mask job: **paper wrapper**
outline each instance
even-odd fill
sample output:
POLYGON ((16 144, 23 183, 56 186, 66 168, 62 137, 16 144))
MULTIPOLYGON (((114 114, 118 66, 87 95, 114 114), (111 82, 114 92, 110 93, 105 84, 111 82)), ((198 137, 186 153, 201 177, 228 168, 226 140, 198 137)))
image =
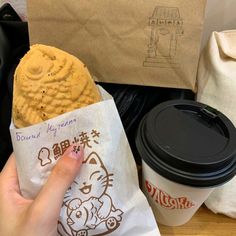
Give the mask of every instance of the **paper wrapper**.
POLYGON ((12 123, 10 128, 13 146, 17 162, 17 168, 20 186, 22 193, 25 197, 34 198, 40 190, 50 174, 51 170, 67 147, 71 144, 76 142, 82 145, 85 151, 85 158, 79 174, 67 192, 64 199, 64 203, 61 210, 58 228, 59 235, 108 235, 137 236, 142 235, 149 236, 160 235, 153 213, 138 185, 138 179, 136 166, 118 113, 112 97, 100 88, 104 101, 69 112, 39 124, 24 128, 16 129, 12 123), (99 181, 91 176, 96 171, 100 172, 105 181, 99 181), (86 187, 82 188, 85 182, 86 187), (103 218, 99 217, 103 214, 103 218))

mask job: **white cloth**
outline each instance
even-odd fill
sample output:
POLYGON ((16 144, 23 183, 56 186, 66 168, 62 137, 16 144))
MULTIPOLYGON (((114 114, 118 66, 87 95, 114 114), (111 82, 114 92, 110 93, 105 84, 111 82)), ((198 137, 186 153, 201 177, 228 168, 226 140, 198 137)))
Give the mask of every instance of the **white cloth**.
MULTIPOLYGON (((203 51, 200 59, 198 71, 197 86, 198 86, 197 101, 204 103, 217 109, 227 116, 234 124, 236 127, 236 53, 236 30, 229 30, 231 31, 213 32, 207 46, 203 51)), ((221 213, 233 218, 236 218, 236 176, 231 181, 219 187, 217 187, 205 202, 205 205, 215 213, 221 213)))

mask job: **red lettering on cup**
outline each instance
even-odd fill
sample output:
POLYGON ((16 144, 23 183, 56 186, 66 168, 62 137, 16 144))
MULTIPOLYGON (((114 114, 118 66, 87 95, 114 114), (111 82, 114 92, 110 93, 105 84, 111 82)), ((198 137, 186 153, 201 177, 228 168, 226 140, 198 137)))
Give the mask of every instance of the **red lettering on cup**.
POLYGON ((172 198, 169 194, 158 188, 154 185, 150 183, 150 182, 146 180, 145 183, 145 185, 149 195, 153 198, 153 200, 161 206, 165 208, 172 209, 187 209, 192 207, 195 206, 195 203, 187 199, 189 198, 185 197, 172 198))

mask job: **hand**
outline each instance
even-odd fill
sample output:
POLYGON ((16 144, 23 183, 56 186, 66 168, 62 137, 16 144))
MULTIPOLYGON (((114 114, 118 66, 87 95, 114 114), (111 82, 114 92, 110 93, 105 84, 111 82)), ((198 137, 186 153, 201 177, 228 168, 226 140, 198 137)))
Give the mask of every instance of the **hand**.
POLYGON ((0 175, 0 235, 3 236, 52 236, 57 235, 57 224, 63 200, 65 193, 77 175, 82 163, 84 155, 83 153, 83 149, 76 154, 73 150, 73 146, 71 146, 59 160, 53 169, 47 181, 35 199, 27 199, 22 196, 20 191, 17 174, 15 157, 14 154, 11 155, 0 175))

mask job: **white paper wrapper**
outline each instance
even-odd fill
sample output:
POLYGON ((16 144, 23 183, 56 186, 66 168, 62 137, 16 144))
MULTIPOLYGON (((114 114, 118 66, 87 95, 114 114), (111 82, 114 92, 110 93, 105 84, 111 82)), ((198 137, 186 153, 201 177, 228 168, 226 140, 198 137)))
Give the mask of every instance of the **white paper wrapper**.
POLYGON ((160 235, 154 216, 146 199, 139 188, 136 165, 133 157, 118 113, 113 98, 100 87, 104 100, 100 102, 59 116, 39 124, 24 128, 16 129, 12 123, 10 128, 13 146, 17 161, 17 167, 20 186, 22 193, 25 197, 34 198, 47 179, 53 167, 64 150, 73 142, 77 142, 84 146, 85 152, 85 160, 82 166, 79 174, 65 196, 64 200, 64 204, 61 210, 60 219, 58 230, 60 235, 108 235, 137 236, 142 235, 149 236, 160 235), (90 176, 98 170, 103 177, 106 176, 102 182, 90 176), (101 214, 105 218, 100 218, 101 214))

